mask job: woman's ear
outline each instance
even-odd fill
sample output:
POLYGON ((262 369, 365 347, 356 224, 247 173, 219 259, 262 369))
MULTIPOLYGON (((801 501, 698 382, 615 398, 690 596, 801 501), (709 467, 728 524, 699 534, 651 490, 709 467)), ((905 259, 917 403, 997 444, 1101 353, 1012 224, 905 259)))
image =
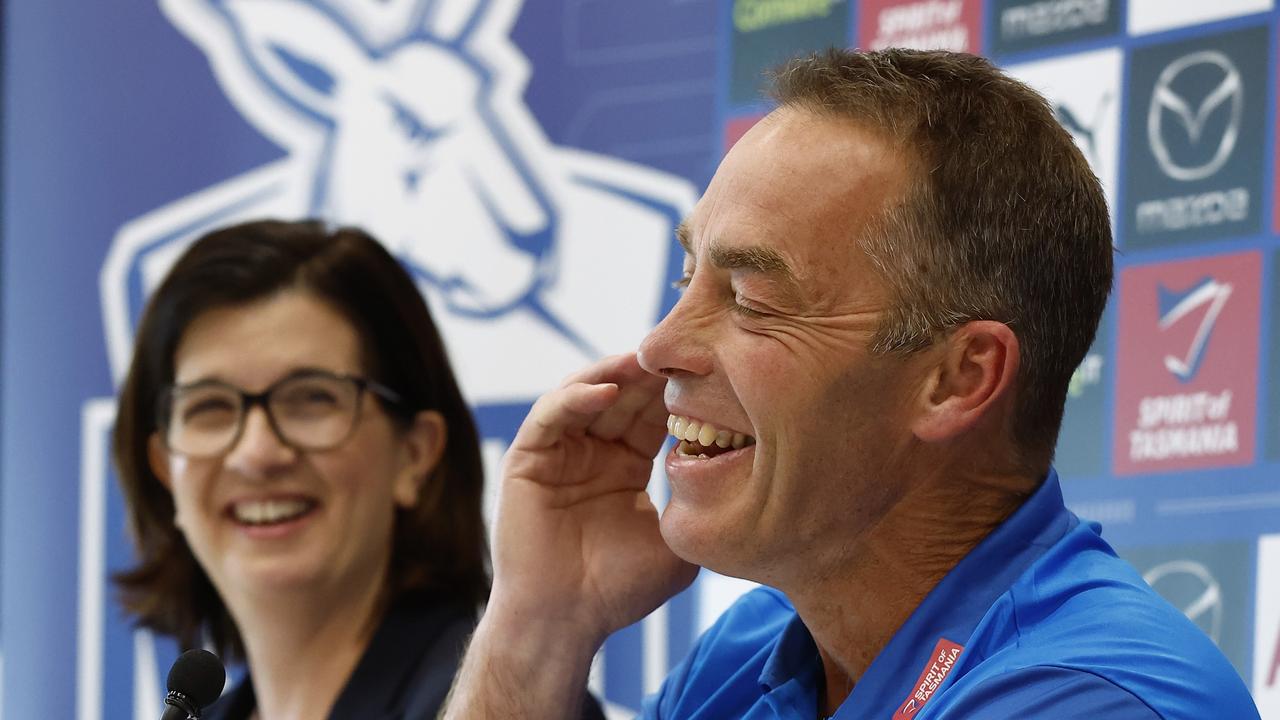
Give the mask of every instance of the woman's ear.
POLYGON ((150 468, 154 474, 165 488, 172 494, 172 489, 169 459, 169 454, 160 438, 159 432, 153 432, 148 439, 148 459, 150 468))
POLYGON ((410 508, 416 505, 423 485, 440 461, 447 443, 447 427, 442 415, 436 410, 426 410, 416 414, 412 424, 403 434, 404 462, 393 486, 393 496, 397 505, 404 508, 410 508))

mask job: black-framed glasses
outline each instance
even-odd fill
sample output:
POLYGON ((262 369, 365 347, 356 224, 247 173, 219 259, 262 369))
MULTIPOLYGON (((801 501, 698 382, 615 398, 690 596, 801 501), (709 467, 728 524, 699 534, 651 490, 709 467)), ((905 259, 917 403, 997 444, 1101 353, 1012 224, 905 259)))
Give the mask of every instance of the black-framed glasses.
POLYGON ((216 380, 206 380, 184 385, 169 385, 161 395, 158 408, 158 423, 164 444, 171 452, 192 457, 213 457, 229 451, 240 439, 249 410, 256 405, 262 406, 272 429, 281 442, 298 450, 321 451, 336 448, 350 437, 359 421, 362 396, 366 389, 394 405, 404 404, 402 398, 389 388, 366 378, 317 370, 306 370, 291 374, 277 381, 260 393, 249 393, 235 386, 216 380))

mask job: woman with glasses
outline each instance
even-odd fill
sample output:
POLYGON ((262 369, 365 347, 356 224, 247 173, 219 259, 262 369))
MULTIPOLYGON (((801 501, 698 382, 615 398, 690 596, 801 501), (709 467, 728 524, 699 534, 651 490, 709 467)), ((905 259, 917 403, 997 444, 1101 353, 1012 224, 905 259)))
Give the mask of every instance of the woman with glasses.
POLYGON ((136 567, 116 577, 124 605, 142 625, 176 637, 185 648, 212 644, 224 657, 247 662, 247 676, 206 718, 433 718, 452 680, 458 658, 489 588, 481 511, 482 473, 477 434, 426 306, 407 273, 377 242, 356 229, 328 230, 319 223, 256 222, 212 232, 189 247, 154 294, 138 328, 134 358, 121 393, 114 450, 139 556, 136 567))

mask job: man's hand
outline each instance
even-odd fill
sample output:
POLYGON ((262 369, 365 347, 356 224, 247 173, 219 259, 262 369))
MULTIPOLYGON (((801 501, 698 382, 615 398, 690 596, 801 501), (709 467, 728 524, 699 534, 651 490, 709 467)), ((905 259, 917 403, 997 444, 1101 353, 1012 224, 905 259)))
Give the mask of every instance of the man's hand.
POLYGON ((572 716, 579 707, 590 659, 608 634, 640 619, 692 581, 698 569, 674 556, 660 536, 657 513, 645 491, 654 457, 665 440, 667 414, 661 397, 665 381, 642 371, 633 354, 605 359, 576 375, 538 401, 522 425, 505 459, 494 546, 494 586, 491 600, 458 679, 447 717, 562 718, 572 716))

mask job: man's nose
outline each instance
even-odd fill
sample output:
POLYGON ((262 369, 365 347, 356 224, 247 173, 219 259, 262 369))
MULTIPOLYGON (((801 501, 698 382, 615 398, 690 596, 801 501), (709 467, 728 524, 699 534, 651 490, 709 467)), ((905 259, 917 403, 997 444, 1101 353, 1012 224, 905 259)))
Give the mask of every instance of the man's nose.
POLYGON ((234 445, 228 450, 224 460, 225 465, 248 478, 264 478, 270 476, 274 470, 289 464, 297 458, 297 451, 280 437, 272 425, 264 407, 260 406, 250 406, 246 411, 241 432, 234 445))
POLYGON ((670 311, 657 326, 652 329, 642 342, 637 353, 639 364, 649 373, 669 378, 708 375, 713 365, 712 353, 714 308, 710 304, 712 299, 705 290, 691 284, 670 311))

